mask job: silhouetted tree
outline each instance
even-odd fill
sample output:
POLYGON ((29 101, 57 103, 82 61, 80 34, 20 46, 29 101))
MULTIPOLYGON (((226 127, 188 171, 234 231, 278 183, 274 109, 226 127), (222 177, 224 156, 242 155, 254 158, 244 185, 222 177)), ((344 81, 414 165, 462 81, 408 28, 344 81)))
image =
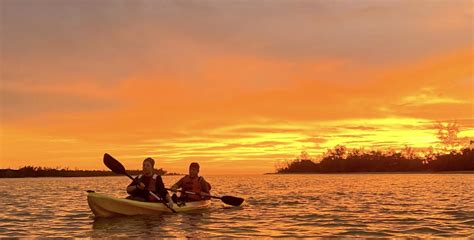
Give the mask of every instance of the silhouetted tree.
MULTIPOLYGON (((26 166, 17 170, 9 169, 0 169, 0 178, 8 178, 31 177, 78 177, 101 176, 116 176, 117 174, 107 170, 103 171, 99 170, 70 170, 67 168, 62 169, 58 167, 54 168, 38 167, 30 166, 26 166)), ((141 174, 142 170, 131 170, 127 172, 132 175, 136 175, 141 174)), ((157 174, 166 175, 167 171, 161 168, 155 170, 157 174)), ((176 173, 171 175, 177 175, 176 173)))
POLYGON ((327 152, 319 163, 313 162, 309 156, 302 153, 292 161, 287 163, 286 167, 276 169, 278 173, 302 173, 319 172, 323 173, 352 172, 407 172, 430 171, 474 171, 474 150, 469 148, 465 148, 460 151, 453 151, 447 154, 434 154, 433 152, 426 154, 422 157, 416 155, 414 150, 407 146, 400 152, 393 151, 385 152, 373 150, 369 152, 364 152, 360 150, 355 150, 349 151, 343 146, 338 145, 333 149, 328 150, 327 152))
POLYGON ((276 171, 283 173, 309 173, 318 171, 317 166, 319 165, 312 161, 311 157, 306 151, 302 151, 294 160, 290 162, 286 162, 286 166, 284 165, 276 171))
POLYGON ((459 124, 455 121, 451 121, 453 122, 441 123, 443 122, 439 122, 434 126, 437 130, 437 136, 440 141, 440 143, 444 148, 445 150, 449 151, 455 149, 459 149, 463 142, 467 143, 469 140, 467 137, 463 138, 458 138, 458 133, 460 132, 460 128, 459 124))

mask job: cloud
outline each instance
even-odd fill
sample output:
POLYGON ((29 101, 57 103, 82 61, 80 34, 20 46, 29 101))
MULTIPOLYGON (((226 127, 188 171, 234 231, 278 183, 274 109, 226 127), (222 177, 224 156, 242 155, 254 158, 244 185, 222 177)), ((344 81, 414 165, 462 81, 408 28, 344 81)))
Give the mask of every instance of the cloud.
POLYGON ((3 79, 8 81, 47 82, 74 81, 86 77, 98 82, 113 83, 152 69, 159 69, 177 74, 184 71, 198 73, 194 68, 215 55, 224 52, 241 53, 267 59, 294 61, 321 59, 338 59, 378 66, 382 63, 402 63, 408 59, 422 59, 426 56, 471 46, 471 33, 472 7, 470 1, 457 1, 457 5, 444 2, 389 3, 377 1, 328 3, 319 1, 275 2, 231 2, 201 1, 197 3, 134 1, 95 2, 89 1, 74 2, 21 0, 17 1, 3 1, 2 28, 2 61, 5 65, 3 79))
POLYGON ((300 140, 297 141, 299 142, 306 143, 310 143, 319 144, 324 143, 328 140, 326 138, 320 137, 310 137, 300 140))
POLYGON ((364 133, 366 134, 340 134, 334 135, 340 138, 363 138, 368 136, 372 136, 375 134, 370 134, 364 133))
POLYGON ((381 130, 381 129, 375 127, 363 126, 340 126, 347 129, 356 130, 368 130, 372 131, 381 130))
POLYGON ((88 1, 68 2, 57 0, 36 1, 30 0, 2 1, 1 29, 2 33, 1 72, 1 143, 2 164, 28 163, 30 159, 23 149, 30 149, 38 155, 31 163, 57 164, 65 153, 73 159, 93 159, 87 162, 68 161, 81 167, 96 168, 98 159, 104 151, 113 151, 131 166, 140 167, 138 159, 150 155, 162 159, 164 166, 174 170, 191 160, 203 161, 221 171, 226 164, 244 161, 251 166, 271 166, 273 158, 288 159, 304 149, 319 153, 338 144, 346 144, 352 147, 410 144, 421 147, 430 145, 437 139, 428 125, 439 120, 464 119, 465 135, 471 134, 472 106, 472 2, 460 0, 455 4, 444 2, 392 2, 370 1, 361 2, 289 1, 268 2, 166 1, 88 1))
POLYGON ((97 111, 103 109, 107 109, 116 106, 116 102, 106 101, 100 98, 83 96, 65 93, 56 93, 34 92, 0 89, 0 98, 2 102, 2 121, 13 122, 25 119, 37 119, 43 116, 49 116, 61 113, 75 113, 97 111))

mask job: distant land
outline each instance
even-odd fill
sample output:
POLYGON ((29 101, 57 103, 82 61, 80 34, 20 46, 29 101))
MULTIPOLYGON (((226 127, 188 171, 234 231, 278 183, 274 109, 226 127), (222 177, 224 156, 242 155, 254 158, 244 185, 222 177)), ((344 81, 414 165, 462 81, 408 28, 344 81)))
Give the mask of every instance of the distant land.
MULTIPOLYGON (((118 175, 108 170, 71 170, 67 168, 51 168, 30 166, 26 166, 19 169, 0 169, 0 178, 13 178, 36 177, 89 177, 112 176, 116 176, 118 175)), ((165 170, 160 168, 155 170, 156 173, 160 175, 183 175, 185 174, 173 173, 169 173, 165 170)), ((128 173, 132 175, 138 175, 143 172, 140 170, 129 170, 128 173)))
POLYGON ((357 150, 348 151, 344 146, 337 146, 322 158, 320 162, 315 162, 307 153, 303 152, 299 157, 276 168, 276 174, 307 173, 369 173, 374 172, 381 173, 430 172, 467 172, 474 171, 474 150, 471 148, 465 148, 458 150, 453 150, 448 153, 427 153, 422 156, 417 155, 413 152, 407 150, 405 153, 397 152, 386 152, 376 151, 364 152, 357 150))
MULTIPOLYGON (((306 152, 302 152, 298 157, 277 167, 275 173, 265 173, 268 174, 284 174, 307 173, 434 173, 474 173, 474 149, 469 147, 458 150, 453 150, 448 153, 426 153, 421 156, 416 154, 408 148, 405 152, 384 151, 386 152, 372 150, 368 152, 363 152, 357 149, 349 150, 343 146, 339 145, 332 149, 318 162, 311 158, 306 152)), ((46 177, 87 177, 110 176, 118 176, 110 170, 71 170, 67 168, 51 168, 30 166, 26 166, 19 169, 0 169, 0 178, 46 177)), ((178 173, 169 173, 165 170, 161 168, 154 171, 161 175, 185 175, 178 173)), ((141 174, 142 170, 129 170, 128 173, 132 175, 137 175, 141 174)))

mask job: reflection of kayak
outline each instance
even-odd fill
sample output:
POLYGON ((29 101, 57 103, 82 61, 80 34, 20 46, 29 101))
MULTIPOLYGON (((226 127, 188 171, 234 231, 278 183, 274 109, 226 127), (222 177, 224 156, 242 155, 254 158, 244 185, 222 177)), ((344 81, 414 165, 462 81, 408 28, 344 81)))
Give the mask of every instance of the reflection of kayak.
MULTIPOLYGON (((107 217, 128 215, 126 216, 135 215, 153 215, 167 213, 172 213, 163 203, 149 202, 144 202, 114 197, 103 194, 93 192, 89 192, 87 198, 89 206, 96 217, 107 217)), ((175 204, 172 208, 177 212, 186 212, 206 208, 210 206, 210 200, 203 200, 205 201, 188 202, 183 206, 179 207, 175 204)))

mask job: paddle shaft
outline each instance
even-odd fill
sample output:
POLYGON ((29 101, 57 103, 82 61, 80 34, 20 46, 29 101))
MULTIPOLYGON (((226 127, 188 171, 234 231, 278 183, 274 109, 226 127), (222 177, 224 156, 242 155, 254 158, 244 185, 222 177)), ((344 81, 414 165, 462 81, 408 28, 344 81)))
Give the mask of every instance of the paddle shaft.
MULTIPOLYGON (((163 200, 160 198, 155 194, 151 191, 148 191, 150 195, 151 195, 157 199, 158 200, 163 200)), ((133 181, 136 179, 132 179, 134 178, 128 174, 125 174, 133 181)))
POLYGON ((200 193, 193 192, 189 191, 181 190, 175 190, 167 188, 165 188, 166 190, 176 192, 180 192, 188 194, 196 195, 200 195, 209 197, 211 198, 222 199, 222 197, 214 196, 211 195, 204 192, 200 193))
POLYGON ((217 196, 213 196, 207 193, 198 193, 190 191, 180 190, 175 190, 167 188, 165 189, 171 191, 175 192, 179 192, 178 191, 183 193, 197 195, 206 196, 212 198, 219 199, 226 204, 234 206, 239 206, 243 203, 244 199, 242 198, 230 196, 223 196, 219 197, 217 196))

